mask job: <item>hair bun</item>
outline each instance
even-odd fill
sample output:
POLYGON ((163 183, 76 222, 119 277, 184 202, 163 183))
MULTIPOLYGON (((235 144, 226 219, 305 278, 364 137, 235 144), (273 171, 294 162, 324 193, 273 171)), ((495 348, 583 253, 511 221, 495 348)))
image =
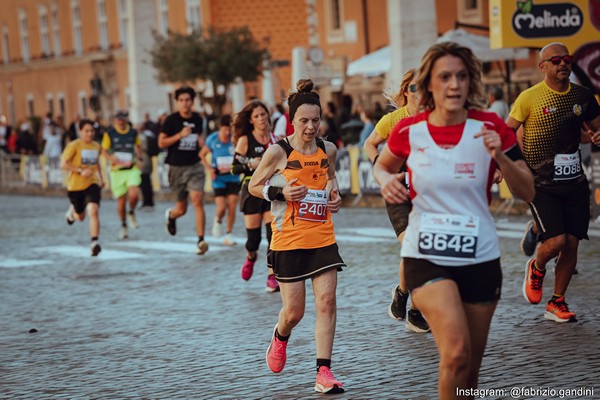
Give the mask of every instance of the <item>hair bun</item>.
POLYGON ((300 79, 297 83, 297 89, 299 93, 305 92, 310 92, 314 89, 314 84, 312 80, 310 79, 300 79))

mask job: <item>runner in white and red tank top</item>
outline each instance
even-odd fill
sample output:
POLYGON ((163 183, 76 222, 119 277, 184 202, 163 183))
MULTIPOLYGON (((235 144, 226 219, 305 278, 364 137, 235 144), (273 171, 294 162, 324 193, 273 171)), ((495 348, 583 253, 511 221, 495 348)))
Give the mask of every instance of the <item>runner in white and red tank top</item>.
POLYGON ((484 95, 481 79, 481 65, 470 49, 449 42, 433 45, 424 56, 416 76, 420 105, 428 111, 398 122, 373 168, 373 172, 386 202, 399 203, 410 197, 413 205, 401 252, 405 266, 405 281, 414 303, 429 323, 440 355, 438 392, 441 400, 469 395, 459 390, 477 387, 478 376, 491 321, 500 293, 502 277, 500 266, 500 252, 494 224, 489 211, 490 188, 496 166, 500 168, 515 196, 529 202, 534 197, 533 178, 516 144, 515 135, 497 116, 477 110, 484 95), (410 180, 410 194, 402 182, 404 175, 396 173, 405 160, 410 180))

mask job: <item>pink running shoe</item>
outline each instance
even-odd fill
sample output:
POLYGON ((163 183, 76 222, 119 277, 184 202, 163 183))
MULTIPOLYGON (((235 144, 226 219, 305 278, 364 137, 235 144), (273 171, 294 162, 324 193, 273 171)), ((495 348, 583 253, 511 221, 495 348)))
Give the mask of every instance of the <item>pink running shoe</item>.
POLYGON ((286 361, 286 355, 287 341, 281 341, 277 339, 275 333, 277 328, 277 324, 274 329, 272 339, 266 353, 266 358, 267 364, 270 370, 275 373, 279 373, 284 369, 286 361))
POLYGON ((252 277, 254 265, 256 261, 252 261, 247 258, 241 269, 241 276, 243 280, 247 281, 252 277))
POLYGON ((335 394, 336 393, 343 393, 344 391, 343 385, 340 381, 336 380, 333 374, 329 368, 325 366, 321 366, 317 374, 315 387, 315 391, 321 393, 335 394))
POLYGON ((275 277, 274 274, 272 274, 268 276, 266 283, 266 292, 271 293, 276 292, 280 290, 278 282, 275 277))

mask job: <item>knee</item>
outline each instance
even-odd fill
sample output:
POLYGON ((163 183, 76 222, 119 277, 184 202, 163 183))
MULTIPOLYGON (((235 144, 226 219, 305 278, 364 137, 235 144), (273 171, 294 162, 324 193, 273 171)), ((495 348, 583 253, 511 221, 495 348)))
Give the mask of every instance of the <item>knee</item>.
POLYGON ((318 312, 320 313, 329 315, 335 313, 336 309, 336 298, 335 293, 325 293, 319 297, 316 307, 318 312))
POLYGON ((282 315, 286 325, 292 326, 296 326, 300 322, 303 317, 304 313, 304 308, 292 305, 288 306, 284 306, 282 309, 282 315))
POLYGON ((470 347, 464 338, 459 340, 454 341, 451 347, 440 351, 440 369, 452 374, 453 375, 459 374, 469 370, 470 366, 471 354, 470 347))
MULTIPOLYGON (((98 207, 96 206, 89 206, 87 210, 88 215, 92 218, 96 218, 98 215, 98 207)), ((82 215, 83 217, 83 214, 82 215)))
POLYGON ((259 248, 261 240, 261 228, 255 228, 251 229, 247 229, 247 233, 246 250, 251 253, 252 253, 256 252, 259 248))

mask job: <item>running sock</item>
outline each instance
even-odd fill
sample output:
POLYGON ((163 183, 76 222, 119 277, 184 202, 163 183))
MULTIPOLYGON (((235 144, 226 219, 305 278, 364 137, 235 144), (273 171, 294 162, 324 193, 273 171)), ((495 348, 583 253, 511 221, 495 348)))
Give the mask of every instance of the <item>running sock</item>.
POLYGON ((559 298, 563 297, 565 295, 554 293, 552 297, 551 301, 555 301, 556 300, 559 298))
POLYGON ((198 236, 198 242, 204 241, 204 236, 198 236))
POLYGON ((98 236, 94 237, 91 237, 91 242, 96 241, 98 240, 98 236))
POLYGON ((134 215, 135 213, 133 209, 128 212, 130 215, 134 215))
POLYGON ((331 359, 323 359, 317 358, 316 362, 317 372, 319 372, 319 368, 322 366, 324 366, 330 368, 331 364, 331 359))
POLYGON ((534 260, 533 264, 533 268, 540 272, 540 273, 544 273, 546 269, 545 268, 545 267, 542 269, 538 267, 536 260, 534 260))
POLYGON ((127 225, 126 221, 122 221, 122 227, 125 227, 126 229, 127 225))
POLYGON ((284 336, 280 335, 277 329, 275 331, 275 336, 278 340, 283 341, 288 341, 290 335, 284 336))
POLYGON ((409 292, 406 290, 404 290, 400 289, 399 285, 397 290, 399 294, 400 293, 402 295, 407 295, 409 292))
POLYGON ((255 253, 254 256, 247 256, 247 259, 252 262, 255 262, 257 259, 257 253, 255 253))
POLYGON ((227 231, 226 234, 230 234, 233 232, 231 231, 227 231))

